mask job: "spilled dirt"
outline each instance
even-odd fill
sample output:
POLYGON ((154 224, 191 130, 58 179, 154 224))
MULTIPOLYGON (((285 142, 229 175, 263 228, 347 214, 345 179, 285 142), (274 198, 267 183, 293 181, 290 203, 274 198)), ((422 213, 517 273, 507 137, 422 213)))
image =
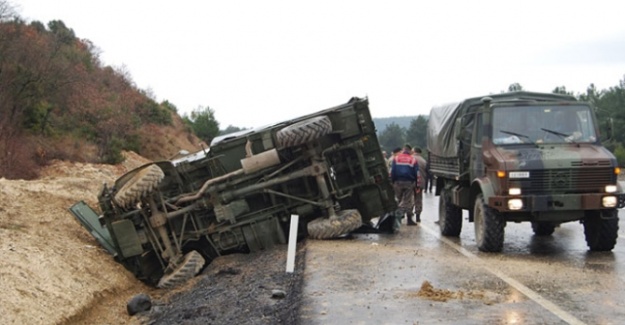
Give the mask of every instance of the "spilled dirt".
MULTIPOLYGON (((416 295, 417 296, 428 300, 442 302, 447 302, 448 300, 457 299, 461 300, 464 299, 471 299, 482 300, 486 304, 490 303, 486 296, 483 292, 469 291, 464 291, 460 290, 456 291, 452 291, 447 289, 442 289, 436 288, 428 281, 424 281, 416 295)), ((409 296, 413 296, 415 294, 409 294, 409 296)))
POLYGON ((41 178, 32 181, 0 179, 0 250, 3 260, 0 266, 0 316, 3 324, 57 324, 72 323, 77 315, 93 313, 95 307, 104 307, 108 311, 98 316, 102 323, 117 324, 131 324, 131 319, 125 311, 125 301, 133 296, 137 290, 151 290, 138 281, 111 257, 75 219, 67 209, 77 201, 84 200, 92 206, 96 206, 97 194, 104 182, 112 184, 116 178, 128 171, 149 161, 133 153, 125 153, 127 158, 124 163, 117 166, 75 163, 57 161, 44 169, 41 178))

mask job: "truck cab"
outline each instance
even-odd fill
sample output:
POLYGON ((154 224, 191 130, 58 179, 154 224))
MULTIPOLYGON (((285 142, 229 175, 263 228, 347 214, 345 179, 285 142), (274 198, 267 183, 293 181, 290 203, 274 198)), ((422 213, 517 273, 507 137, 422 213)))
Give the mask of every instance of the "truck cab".
POLYGON ((565 222, 580 221, 584 226, 587 243, 591 250, 611 250, 616 242, 618 227, 618 208, 623 208, 623 194, 617 180, 620 170, 613 154, 602 146, 595 114, 591 106, 566 95, 517 92, 473 98, 456 104, 433 108, 428 130, 431 171, 437 176, 437 193, 440 197, 440 227, 443 235, 458 236, 462 225, 462 210, 468 210, 469 221, 474 223, 478 248, 483 251, 500 251, 503 247, 505 222, 529 222, 535 234, 540 236, 551 235, 557 226, 565 222))

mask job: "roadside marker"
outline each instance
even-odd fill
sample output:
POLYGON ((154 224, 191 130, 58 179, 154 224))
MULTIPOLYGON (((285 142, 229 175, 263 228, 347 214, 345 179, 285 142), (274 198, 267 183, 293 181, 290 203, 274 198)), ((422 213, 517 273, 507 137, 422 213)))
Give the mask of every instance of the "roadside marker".
POLYGON ((291 215, 290 229, 289 236, 288 249, 287 256, 286 273, 294 273, 294 266, 295 256, 297 237, 297 232, 299 220, 299 215, 291 215))

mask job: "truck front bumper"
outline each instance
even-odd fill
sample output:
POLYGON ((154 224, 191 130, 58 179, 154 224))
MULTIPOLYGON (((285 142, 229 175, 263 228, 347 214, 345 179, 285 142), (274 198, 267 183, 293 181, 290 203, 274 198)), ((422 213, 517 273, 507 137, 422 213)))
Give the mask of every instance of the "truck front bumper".
POLYGON ((488 199, 488 205, 500 212, 533 212, 579 210, 593 210, 619 208, 625 207, 625 193, 586 193, 582 194, 566 194, 544 195, 510 196, 493 196, 488 199), (613 201, 612 197, 616 200, 616 206, 606 206, 605 201, 613 201))

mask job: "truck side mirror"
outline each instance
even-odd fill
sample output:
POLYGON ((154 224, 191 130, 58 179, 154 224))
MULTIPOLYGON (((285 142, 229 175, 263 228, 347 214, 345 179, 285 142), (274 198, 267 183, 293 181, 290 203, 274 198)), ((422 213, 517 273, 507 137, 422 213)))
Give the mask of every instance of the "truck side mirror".
POLYGON ((606 130, 608 138, 611 139, 614 137, 614 121, 612 117, 609 117, 607 121, 606 130))
POLYGON ((612 117, 608 117, 602 122, 600 122, 600 126, 601 138, 602 141, 608 141, 614 138, 614 122, 612 117))

